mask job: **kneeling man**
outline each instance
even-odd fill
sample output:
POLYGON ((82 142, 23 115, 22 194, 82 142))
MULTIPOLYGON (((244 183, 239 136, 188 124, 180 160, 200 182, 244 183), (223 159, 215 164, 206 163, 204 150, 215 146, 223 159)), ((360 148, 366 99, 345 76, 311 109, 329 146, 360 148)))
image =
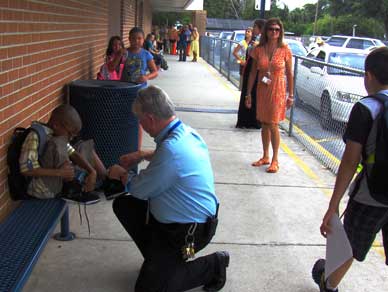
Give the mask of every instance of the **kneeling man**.
POLYGON ((128 183, 129 196, 116 198, 113 204, 113 209, 119 220, 136 244, 144 258, 140 273, 134 290, 139 292, 164 291, 185 291, 202 285, 205 291, 220 291, 226 282, 226 268, 229 263, 229 254, 224 251, 193 259, 196 252, 204 248, 214 236, 217 225, 218 200, 215 194, 213 173, 206 144, 199 134, 176 117, 173 103, 165 92, 154 85, 139 91, 133 105, 133 110, 144 130, 152 136, 156 143, 155 151, 139 151, 125 155, 120 158, 120 164, 128 169, 145 159, 150 161, 146 169, 140 171, 138 175, 132 177, 128 183))

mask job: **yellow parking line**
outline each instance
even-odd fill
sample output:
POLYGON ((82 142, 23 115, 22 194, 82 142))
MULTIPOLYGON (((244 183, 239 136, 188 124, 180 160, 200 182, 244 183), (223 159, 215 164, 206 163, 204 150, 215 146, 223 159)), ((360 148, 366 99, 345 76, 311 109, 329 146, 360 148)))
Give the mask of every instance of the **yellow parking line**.
POLYGON ((294 124, 293 127, 293 128, 297 133, 297 134, 301 136, 314 146, 317 150, 321 153, 330 161, 336 166, 338 167, 341 161, 314 140, 314 139, 309 136, 302 130, 294 124))
MULTIPOLYGON (((289 155, 294 162, 302 169, 305 174, 309 177, 320 187, 322 187, 322 191, 328 196, 331 197, 332 193, 332 191, 327 188, 319 177, 320 176, 316 175, 314 171, 290 149, 285 143, 281 142, 280 145, 281 149, 288 155, 289 155)), ((372 249, 374 250, 383 257, 385 257, 385 252, 383 247, 381 247, 382 245, 379 241, 375 240, 373 244, 372 249)), ((343 203, 341 201, 340 206, 341 213, 342 213, 345 207, 343 203)))

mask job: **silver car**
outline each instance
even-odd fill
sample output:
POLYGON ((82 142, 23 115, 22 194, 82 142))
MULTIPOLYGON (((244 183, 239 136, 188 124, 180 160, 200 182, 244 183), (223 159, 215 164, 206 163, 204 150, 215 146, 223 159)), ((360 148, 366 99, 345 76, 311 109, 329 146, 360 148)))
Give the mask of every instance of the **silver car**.
MULTIPOLYGON (((316 63, 309 60, 301 60, 298 65, 298 72, 296 78, 296 92, 298 100, 312 107, 320 112, 320 119, 321 125, 328 130, 332 124, 332 119, 342 122, 347 122, 352 108, 353 104, 363 97, 367 95, 364 85, 362 74, 316 63)), ((362 70, 364 69, 364 63, 367 53, 359 50, 328 46, 314 49, 308 53, 307 57, 314 60, 362 70)))
POLYGON ((305 47, 303 46, 302 42, 296 40, 290 39, 284 39, 284 40, 288 45, 291 50, 293 55, 301 56, 305 56, 307 55, 307 51, 305 47))
POLYGON ((384 44, 381 40, 372 38, 344 36, 340 35, 332 35, 326 42, 327 45, 333 46, 351 48, 363 50, 366 50, 372 48, 380 47, 384 46, 384 44))

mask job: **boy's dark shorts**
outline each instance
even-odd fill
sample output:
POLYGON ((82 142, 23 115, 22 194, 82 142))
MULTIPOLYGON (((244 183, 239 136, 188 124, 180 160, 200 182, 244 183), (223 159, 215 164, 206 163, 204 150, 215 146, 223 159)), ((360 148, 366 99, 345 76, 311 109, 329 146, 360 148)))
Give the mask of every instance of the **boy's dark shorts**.
POLYGON ((381 230, 383 230, 383 239, 386 258, 386 263, 388 266, 388 261, 387 257, 388 251, 388 208, 383 208, 365 205, 350 199, 344 217, 344 227, 353 250, 353 257, 359 261, 364 261, 366 256, 374 241, 377 233, 381 230))

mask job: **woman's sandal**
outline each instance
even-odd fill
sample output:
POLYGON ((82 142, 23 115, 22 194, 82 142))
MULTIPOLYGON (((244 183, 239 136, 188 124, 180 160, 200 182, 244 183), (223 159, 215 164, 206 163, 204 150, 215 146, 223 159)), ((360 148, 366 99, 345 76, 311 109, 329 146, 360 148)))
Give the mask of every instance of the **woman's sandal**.
POLYGON ((259 167, 263 165, 267 165, 271 163, 270 162, 269 159, 262 158, 257 161, 252 163, 251 165, 255 167, 259 167))
POLYGON ((279 166, 277 161, 272 161, 270 165, 266 170, 267 173, 275 173, 279 171, 279 166))

